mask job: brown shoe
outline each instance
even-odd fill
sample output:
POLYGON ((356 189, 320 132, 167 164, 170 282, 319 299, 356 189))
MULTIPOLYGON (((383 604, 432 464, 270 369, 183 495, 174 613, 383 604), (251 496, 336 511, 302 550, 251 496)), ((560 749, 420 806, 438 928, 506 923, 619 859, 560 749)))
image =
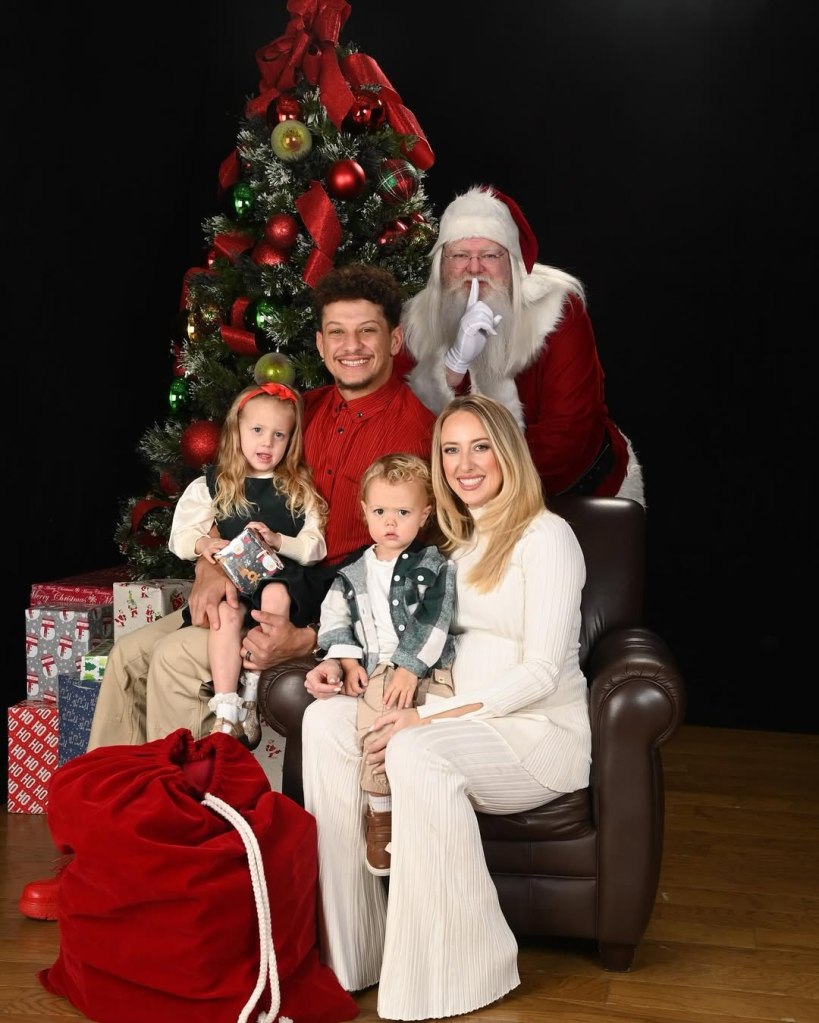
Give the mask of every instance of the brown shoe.
POLYGON ((365 820, 366 824, 366 866, 371 873, 378 876, 387 876, 390 872, 391 855, 386 848, 391 840, 391 811, 378 812, 368 808, 365 820))

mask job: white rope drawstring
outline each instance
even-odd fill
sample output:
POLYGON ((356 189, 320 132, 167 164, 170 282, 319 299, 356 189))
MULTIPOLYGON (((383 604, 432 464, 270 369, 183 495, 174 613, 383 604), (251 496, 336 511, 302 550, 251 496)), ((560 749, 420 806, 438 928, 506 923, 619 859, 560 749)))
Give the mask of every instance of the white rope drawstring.
MULTIPOLYGON (((259 1012, 256 1023, 273 1023, 280 1007, 281 997, 275 952, 272 936, 272 926, 267 888, 261 852, 256 837, 247 821, 232 806, 210 793, 206 793, 201 803, 223 817, 237 829, 247 852, 249 869, 254 895, 259 928, 260 962, 259 973, 254 991, 240 1013, 237 1023, 246 1023, 265 986, 265 974, 270 985, 271 995, 270 1013, 259 1012)), ((292 1019, 282 1016, 278 1023, 293 1023, 292 1019)))

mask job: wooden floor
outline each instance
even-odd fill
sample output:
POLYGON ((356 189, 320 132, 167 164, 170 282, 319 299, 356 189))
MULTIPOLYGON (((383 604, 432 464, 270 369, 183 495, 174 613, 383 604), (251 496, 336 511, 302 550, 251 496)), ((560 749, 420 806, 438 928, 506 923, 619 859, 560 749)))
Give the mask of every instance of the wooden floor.
MULTIPOLYGON (((664 748, 667 788, 666 840, 663 870, 653 916, 631 972, 619 975, 600 971, 593 948, 567 943, 523 943, 520 952, 521 985, 503 1001, 460 1019, 490 1023, 727 1023, 731 1021, 776 1021, 780 1023, 819 1023, 819 736, 686 727, 664 748)), ((59 925, 28 920, 19 914, 15 904, 24 881, 50 873, 54 855, 44 816, 0 813, 0 1017, 6 1023, 56 1023, 85 1018, 63 999, 45 994, 34 973, 55 961, 59 940, 59 925)), ((361 995, 357 1023, 375 1023, 376 991, 361 995)), ((201 1023, 224 1023, 204 1018, 201 1023)))

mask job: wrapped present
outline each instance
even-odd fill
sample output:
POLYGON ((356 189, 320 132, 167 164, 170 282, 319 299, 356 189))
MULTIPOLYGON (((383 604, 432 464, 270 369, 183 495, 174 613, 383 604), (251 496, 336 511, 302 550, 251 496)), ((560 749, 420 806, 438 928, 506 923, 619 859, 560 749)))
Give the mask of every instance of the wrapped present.
POLYGON ((31 699, 35 699, 39 696, 40 690, 40 681, 39 676, 36 671, 27 671, 26 680, 26 690, 27 698, 31 699))
POLYGON ((127 577, 127 566, 121 565, 79 575, 67 577, 48 582, 34 583, 31 588, 30 607, 51 605, 53 606, 113 604, 113 583, 127 577))
POLYGON ((58 762, 59 766, 86 752, 95 708, 100 689, 100 682, 82 678, 78 672, 58 675, 58 762))
POLYGON ((110 652, 113 645, 113 639, 109 639, 81 657, 79 667, 79 678, 84 681, 92 681, 101 682, 110 652))
POLYGON ((166 615, 179 609, 185 604, 193 584, 193 580, 168 578, 114 583, 113 590, 114 597, 113 604, 114 639, 160 619, 166 615))
POLYGON ((113 604, 97 605, 36 606, 26 609, 27 696, 56 703, 59 672, 79 670, 82 657, 113 637, 113 604))
POLYGON ((8 708, 8 813, 46 813, 48 805, 48 784, 58 765, 58 712, 55 704, 37 700, 24 700, 8 708))
POLYGON ((263 539, 255 528, 248 526, 225 547, 220 550, 215 556, 226 573, 243 595, 250 595, 255 592, 260 581, 271 578, 283 568, 283 564, 275 551, 263 539))

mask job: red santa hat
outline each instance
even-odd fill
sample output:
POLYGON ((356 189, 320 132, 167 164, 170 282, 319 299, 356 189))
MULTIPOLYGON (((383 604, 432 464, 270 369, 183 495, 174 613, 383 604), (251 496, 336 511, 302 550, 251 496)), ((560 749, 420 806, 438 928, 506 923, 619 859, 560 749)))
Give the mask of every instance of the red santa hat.
POLYGON ((493 186, 473 186, 465 193, 455 198, 445 210, 440 219, 438 238, 432 250, 433 254, 445 244, 468 238, 485 238, 505 247, 512 257, 521 261, 525 267, 527 274, 531 272, 537 257, 537 241, 533 231, 516 202, 505 195, 493 186))

